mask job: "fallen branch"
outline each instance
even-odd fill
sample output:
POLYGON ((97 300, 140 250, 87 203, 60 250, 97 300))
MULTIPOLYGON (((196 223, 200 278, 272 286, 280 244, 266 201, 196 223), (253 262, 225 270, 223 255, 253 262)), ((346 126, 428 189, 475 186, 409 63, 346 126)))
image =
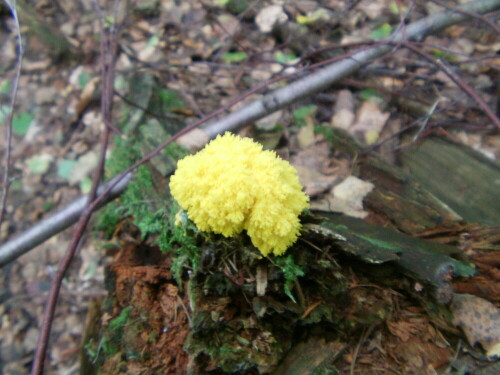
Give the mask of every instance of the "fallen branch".
MULTIPOLYGON (((285 87, 276 90, 234 112, 229 115, 206 125, 203 129, 207 139, 213 138, 218 134, 231 130, 235 131, 247 125, 303 98, 318 92, 353 73, 377 58, 389 52, 394 48, 393 44, 408 39, 418 39, 470 18, 469 13, 483 14, 500 9, 500 0, 483 0, 481 1, 471 1, 452 11, 446 11, 432 15, 408 25, 403 32, 398 30, 389 39, 390 43, 382 44, 378 43, 375 47, 367 48, 352 54, 347 59, 335 62, 285 87)), ((79 212, 74 210, 77 206, 75 202, 56 214, 46 219, 18 237, 0 246, 0 267, 38 245, 60 231, 74 224, 83 211, 84 205, 80 205, 79 212), (11 254, 16 249, 22 250, 11 254)), ((124 178, 130 179, 130 171, 156 155, 168 143, 165 142, 155 150, 110 183, 104 190, 108 190, 115 184, 113 191, 119 194, 127 187, 123 182, 124 178)), ((183 130, 184 133, 199 126, 204 121, 220 114, 226 109, 221 109, 183 130)), ((98 205, 105 204, 103 199, 98 205)))
MULTIPOLYGON (((0 247, 0 266, 7 264, 46 240, 67 228, 76 222, 82 213, 88 200, 88 195, 84 195, 49 217, 43 220, 25 232, 20 236, 13 239, 0 247)), ((116 184, 109 194, 104 198, 99 207, 111 201, 123 193, 131 179, 130 174, 118 184, 116 184)), ((102 194, 107 187, 114 183, 115 178, 106 183, 102 184, 98 190, 97 195, 102 194)))

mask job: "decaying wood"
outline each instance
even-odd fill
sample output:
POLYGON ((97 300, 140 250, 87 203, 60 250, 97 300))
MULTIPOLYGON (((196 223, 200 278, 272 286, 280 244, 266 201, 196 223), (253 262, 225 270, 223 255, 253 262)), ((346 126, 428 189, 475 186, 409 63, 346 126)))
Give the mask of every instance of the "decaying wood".
POLYGON ((355 161, 353 168, 355 174, 363 180, 370 181, 375 185, 374 190, 364 199, 365 206, 381 218, 390 223, 400 230, 410 234, 419 233, 431 228, 435 228, 437 224, 441 226, 454 226, 461 220, 460 216, 447 205, 419 185, 410 174, 398 167, 387 163, 374 154, 364 152, 361 147, 350 137, 342 131, 336 131, 332 140, 334 149, 345 153, 355 161))
POLYGON ((465 221, 493 225, 498 225, 500 221, 499 183, 500 179, 500 165, 496 162, 465 146, 457 144, 438 138, 429 138, 415 145, 402 153, 402 164, 407 167, 415 181, 451 208, 465 221))
POLYGON ((475 272, 474 266, 453 259, 450 255, 457 255, 461 252, 453 247, 411 237, 392 229, 366 223, 361 220, 333 214, 327 215, 321 215, 324 220, 318 225, 306 225, 305 230, 315 232, 332 239, 338 247, 347 253, 350 253, 368 263, 376 264, 391 263, 396 265, 398 270, 410 277, 436 287, 436 298, 443 303, 449 302, 452 295, 450 280, 455 276, 460 277, 474 276, 475 272))
MULTIPOLYGON (((460 216, 414 181, 411 175, 371 154, 365 154, 351 138, 340 131, 333 138, 333 148, 356 159, 353 170, 357 175, 374 182, 376 189, 366 199, 372 224, 335 214, 323 213, 303 216, 303 235, 287 253, 304 273, 291 287, 296 303, 284 291, 286 280, 275 259, 263 259, 245 235, 232 239, 212 235, 200 242, 202 259, 200 269, 184 271, 181 285, 177 284, 170 273, 171 258, 176 252, 164 254, 144 244, 127 246, 120 250, 108 272, 109 297, 106 305, 108 314, 116 319, 124 309, 130 309, 129 322, 123 328, 123 339, 116 340, 116 355, 106 357, 103 353, 94 360, 102 374, 112 368, 122 368, 124 372, 139 371, 149 375, 157 371, 167 374, 186 373, 199 374, 214 371, 221 374, 280 374, 299 369, 297 373, 311 374, 324 368, 331 369, 339 355, 352 346, 348 338, 387 324, 395 310, 393 305, 418 300, 431 315, 421 320, 432 319, 433 325, 455 335, 460 333, 443 317, 448 315, 445 304, 452 295, 451 281, 455 278, 465 279, 475 273, 474 267, 462 259, 461 249, 417 238, 410 235, 438 227, 444 230, 462 225, 460 216), (176 364, 172 354, 166 354, 167 363, 160 364, 158 357, 165 342, 170 342, 169 353, 186 353, 190 358, 176 364), (263 265, 266 269, 267 284, 263 294, 261 287, 263 265), (172 334, 185 340, 173 340, 172 334)), ((102 319, 100 335, 92 339, 96 343, 110 337, 110 323, 102 319)), ((429 349, 429 353, 437 353, 451 359, 452 352, 436 346, 429 349)), ((394 330, 402 323, 391 322, 389 326, 394 330)))

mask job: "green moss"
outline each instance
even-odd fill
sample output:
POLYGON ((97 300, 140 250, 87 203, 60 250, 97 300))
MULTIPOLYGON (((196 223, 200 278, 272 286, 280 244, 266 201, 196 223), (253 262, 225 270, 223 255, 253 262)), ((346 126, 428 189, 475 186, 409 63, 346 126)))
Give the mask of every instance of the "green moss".
POLYGON ((180 210, 179 206, 173 201, 171 207, 171 212, 164 224, 166 229, 161 232, 157 240, 157 244, 163 252, 175 249, 173 253, 173 261, 171 270, 178 284, 181 285, 182 270, 186 266, 191 267, 194 272, 198 270, 200 263, 200 258, 201 250, 197 244, 196 235, 199 232, 194 223, 189 220, 186 213, 180 210), (180 225, 175 225, 176 217, 180 225))
MULTIPOLYGON (((112 202, 103 208, 103 209, 97 216, 96 228, 104 233, 107 238, 111 237, 113 232, 120 221, 128 217, 133 217, 133 223, 140 229, 143 240, 151 235, 159 235, 164 229, 164 223, 168 212, 165 204, 160 204, 158 208, 158 202, 146 201, 144 197, 154 197, 153 182, 151 171, 144 165, 137 168, 133 179, 119 200, 112 202)), ((107 164, 107 176, 113 176, 119 174, 140 158, 140 153, 138 147, 133 143, 117 137, 115 140, 115 147, 107 164)))
POLYGON ((91 339, 87 343, 84 348, 88 356, 92 362, 96 362, 101 354, 102 353, 105 359, 109 358, 118 353, 121 346, 121 341, 125 327, 130 323, 130 313, 132 310, 132 306, 124 308, 118 316, 111 320, 101 339, 98 343, 91 339))
MULTIPOLYGON (((126 190, 118 200, 110 203, 99 212, 97 219, 96 228, 104 233, 106 238, 110 238, 120 221, 131 216, 133 224, 140 230, 142 240, 150 239, 152 245, 157 245, 161 251, 166 252, 173 249, 173 258, 172 271, 176 279, 180 283, 183 267, 190 267, 196 271, 199 265, 200 251, 195 238, 198 231, 196 227, 187 217, 186 213, 180 213, 182 226, 175 225, 175 219, 180 209, 176 202, 168 198, 166 193, 163 197, 154 191, 153 177, 149 168, 141 165, 136 171, 133 179, 129 184, 126 190), (148 197, 149 201, 144 198, 148 197)), ((107 173, 110 176, 116 175, 122 172, 129 166, 139 159, 140 155, 139 146, 118 137, 115 142, 115 148, 108 162, 107 173)), ((163 151, 176 161, 188 154, 186 149, 176 144, 172 144, 163 151)))
POLYGON ((95 342, 93 338, 92 338, 85 344, 84 349, 87 354, 87 356, 92 360, 90 361, 95 362, 98 356, 98 346, 96 342, 95 342))
POLYGON ((188 155, 189 155, 189 150, 186 148, 174 142, 174 143, 169 144, 163 151, 164 153, 173 158, 176 160, 179 160, 183 158, 188 155))
POLYGON ((109 325, 103 338, 100 345, 106 358, 112 356, 118 352, 123 334, 125 326, 130 323, 130 314, 132 310, 132 306, 128 306, 121 311, 120 315, 111 320, 109 325))

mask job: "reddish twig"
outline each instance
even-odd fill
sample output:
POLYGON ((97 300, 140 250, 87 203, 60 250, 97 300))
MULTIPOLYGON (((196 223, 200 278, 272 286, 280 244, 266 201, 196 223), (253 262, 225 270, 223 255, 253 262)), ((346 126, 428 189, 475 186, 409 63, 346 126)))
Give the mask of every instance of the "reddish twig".
MULTIPOLYGON (((52 282, 42 321, 39 338, 31 373, 33 375, 39 375, 43 373, 44 364, 52 325, 55 311, 63 279, 70 264, 75 254, 86 227, 93 211, 92 204, 95 199, 100 181, 102 177, 105 163, 105 156, 109 141, 110 133, 113 128, 107 125, 101 135, 101 148, 99 162, 93 176, 93 182, 87 206, 78 223, 74 231, 72 239, 64 256, 61 260, 54 278, 52 282)), ((102 25, 103 19, 102 16, 100 25, 101 29, 101 43, 100 47, 101 61, 102 92, 101 97, 101 111, 105 124, 111 124, 114 75, 114 56, 116 49, 116 30, 112 24, 107 32, 102 25)), ((98 6, 96 2, 96 9, 98 6)))
POLYGON ((470 97, 474 100, 496 127, 500 129, 500 120, 494 112, 486 102, 458 75, 454 72, 444 63, 439 59, 434 58, 434 57, 416 46, 412 43, 406 42, 401 44, 408 49, 429 61, 436 65, 456 84, 470 97))
POLYGON ((17 56, 16 71, 13 83, 13 87, 11 90, 11 98, 9 106, 9 113, 6 120, 5 139, 6 143, 5 147, 4 162, 4 168, 2 178, 2 191, 0 201, 0 228, 4 219, 6 211, 6 204, 10 186, 9 178, 11 166, 12 132, 12 125, 14 112, 14 108, 17 96, 19 81, 21 73, 21 68, 23 55, 23 51, 20 27, 15 3, 12 5, 9 1, 5 1, 10 10, 14 19, 17 37, 18 41, 17 46, 18 58, 17 56))

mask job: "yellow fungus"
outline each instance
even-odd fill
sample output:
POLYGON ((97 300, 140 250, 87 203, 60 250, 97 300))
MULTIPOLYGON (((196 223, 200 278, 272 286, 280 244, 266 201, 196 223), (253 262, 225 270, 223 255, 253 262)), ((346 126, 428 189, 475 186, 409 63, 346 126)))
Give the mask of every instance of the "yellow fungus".
POLYGON ((261 145, 248 138, 243 138, 227 132, 213 140, 202 150, 194 155, 188 156, 178 162, 177 169, 170 182, 170 189, 173 196, 200 230, 218 233, 228 237, 234 236, 246 230, 253 244, 265 255, 271 254, 280 255, 295 242, 300 231, 301 226, 298 216, 308 206, 309 198, 302 190, 295 168, 277 156, 275 152, 263 150, 261 145))

